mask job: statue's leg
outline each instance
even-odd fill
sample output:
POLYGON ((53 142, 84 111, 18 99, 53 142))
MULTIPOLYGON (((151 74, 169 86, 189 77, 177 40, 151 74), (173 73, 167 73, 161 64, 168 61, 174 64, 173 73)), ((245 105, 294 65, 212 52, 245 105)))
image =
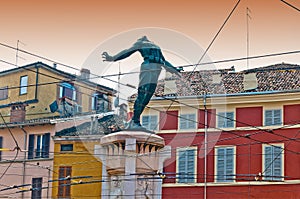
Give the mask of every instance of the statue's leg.
POLYGON ((145 101, 143 99, 145 95, 145 85, 138 87, 138 94, 134 104, 134 110, 132 119, 134 122, 135 123, 140 123, 140 116, 142 112, 143 108, 143 103, 141 102, 145 101))
POLYGON ((148 103, 149 103, 150 100, 155 91, 156 85, 157 84, 146 84, 140 87, 139 87, 138 91, 138 95, 136 100, 134 104, 134 112, 132 120, 136 123, 140 123, 140 116, 148 103))
POLYGON ((151 83, 152 84, 148 84, 146 90, 145 97, 143 98, 143 102, 144 106, 142 107, 146 108, 145 107, 149 102, 151 99, 151 98, 153 95, 156 89, 157 84, 151 83))

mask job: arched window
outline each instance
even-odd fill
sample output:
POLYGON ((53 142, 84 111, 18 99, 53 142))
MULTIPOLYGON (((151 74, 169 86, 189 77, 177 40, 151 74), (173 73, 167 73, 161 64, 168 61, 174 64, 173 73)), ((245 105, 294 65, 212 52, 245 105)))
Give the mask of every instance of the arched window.
POLYGON ((59 98, 63 98, 65 97, 70 99, 76 101, 77 96, 76 95, 76 91, 75 87, 71 84, 66 82, 59 84, 59 98))

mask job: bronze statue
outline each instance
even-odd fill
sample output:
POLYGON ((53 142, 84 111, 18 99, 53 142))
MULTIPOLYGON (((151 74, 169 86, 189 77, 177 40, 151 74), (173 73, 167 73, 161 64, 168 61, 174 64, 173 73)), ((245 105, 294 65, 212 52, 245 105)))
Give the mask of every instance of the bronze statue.
POLYGON ((168 72, 176 74, 180 77, 180 72, 182 69, 181 67, 177 68, 167 61, 164 57, 159 46, 148 40, 147 36, 143 36, 136 41, 133 46, 120 52, 113 56, 109 55, 106 51, 102 53, 102 58, 106 61, 117 61, 128 57, 132 54, 139 51, 145 61, 141 64, 141 68, 139 78, 138 94, 134 104, 134 109, 133 116, 131 120, 127 125, 126 129, 135 129, 142 128, 140 121, 140 117, 146 105, 148 104, 156 89, 157 82, 163 66, 168 72))

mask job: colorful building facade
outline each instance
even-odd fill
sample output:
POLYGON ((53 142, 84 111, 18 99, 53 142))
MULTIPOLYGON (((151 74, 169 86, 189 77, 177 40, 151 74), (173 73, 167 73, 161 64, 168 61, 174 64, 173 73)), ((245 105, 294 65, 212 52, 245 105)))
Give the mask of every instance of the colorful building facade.
POLYGON ((91 114, 111 111, 112 97, 115 92, 114 90, 90 81, 89 71, 83 68, 80 75, 74 75, 57 69, 56 65, 52 67, 40 62, 32 64, 0 72, 0 111, 1 115, 0 128, 0 146, 1 150, 0 171, 0 198, 14 197, 17 198, 51 198, 52 190, 52 182, 54 149, 55 149, 52 137, 61 126, 68 128, 91 119, 91 114))
POLYGON ((54 139, 55 145, 54 150, 55 154, 54 159, 53 173, 52 192, 52 198, 96 198, 101 198, 102 170, 102 164, 100 160, 95 157, 94 152, 94 147, 99 144, 100 136, 55 136, 54 139))
POLYGON ((165 178, 163 188, 162 198, 277 198, 300 198, 300 174, 299 170, 300 160, 299 152, 300 124, 300 66, 296 65, 280 64, 272 66, 239 72, 229 71, 207 71, 185 72, 182 79, 172 80, 176 86, 166 88, 170 82, 163 81, 159 83, 156 94, 152 99, 147 110, 143 113, 142 124, 150 130, 154 130, 159 135, 165 139, 166 144, 172 146, 172 158, 165 163, 164 170, 165 178))

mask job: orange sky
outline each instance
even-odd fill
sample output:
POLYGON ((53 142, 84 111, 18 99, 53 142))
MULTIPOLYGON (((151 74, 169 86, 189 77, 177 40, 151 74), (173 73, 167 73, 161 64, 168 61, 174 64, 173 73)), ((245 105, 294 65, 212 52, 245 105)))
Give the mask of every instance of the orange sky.
MULTIPOLYGON (((20 48, 75 67, 80 68, 87 57, 98 45, 114 35, 137 28, 150 27, 156 27, 165 28, 177 31, 197 41, 202 48, 206 48, 238 0, 154 0, 150 1, 130 0, 123 1, 111 0, 104 1, 100 0, 28 0, 24 1, 14 0, 0 0, 0 22, 1 26, 0 43, 16 46, 18 39, 27 45, 19 44, 20 48)), ((250 46, 249 56, 289 51, 300 50, 299 34, 300 30, 300 13, 294 9, 286 5, 279 0, 242 0, 234 13, 208 52, 213 61, 234 58, 245 57, 247 53, 246 36, 246 7, 251 8, 251 15, 249 36, 250 46)), ((255 67, 284 62, 300 64, 300 54, 250 61, 250 66, 255 67)), ((16 52, 0 46, 0 59, 15 63, 15 56, 16 52)), ((245 69, 246 61, 235 63, 224 63, 218 67, 228 67, 235 65, 237 69, 245 69)), ((25 55, 20 55, 27 60, 18 59, 20 65, 42 60, 25 55)), ((287 1, 299 8, 300 2, 296 0, 287 1)), ((1 64, 1 70, 11 67, 5 64, 1 64)))

